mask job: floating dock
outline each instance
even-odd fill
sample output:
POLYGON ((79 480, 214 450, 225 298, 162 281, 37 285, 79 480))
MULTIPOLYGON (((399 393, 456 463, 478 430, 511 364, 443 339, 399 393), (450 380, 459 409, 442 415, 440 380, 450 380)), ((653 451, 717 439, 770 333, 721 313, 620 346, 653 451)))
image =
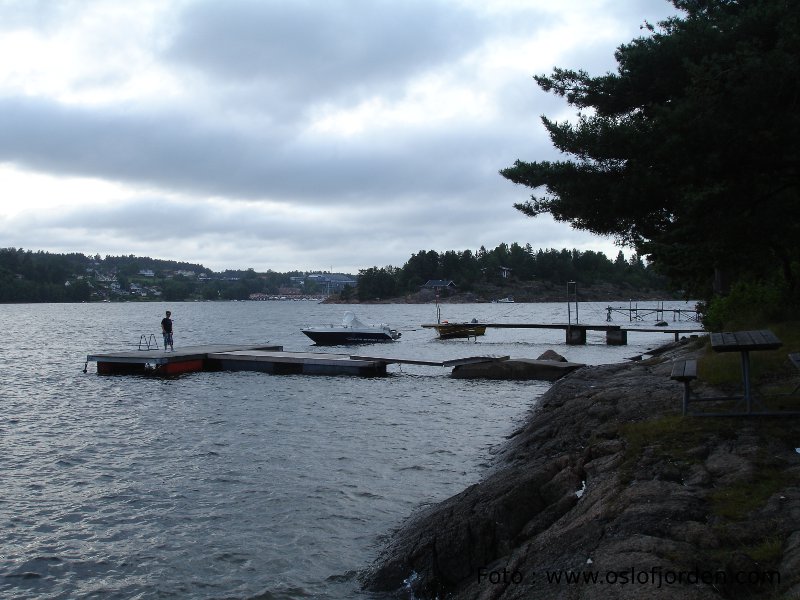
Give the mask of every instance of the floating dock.
POLYGON ((243 346, 237 345, 214 344, 208 345, 191 346, 168 352, 160 350, 137 350, 87 355, 85 373, 89 362, 97 362, 97 374, 143 374, 176 375, 184 373, 212 370, 215 365, 209 359, 210 354, 249 350, 281 351, 282 347, 268 344, 243 346))
POLYGON ((286 352, 281 346, 259 345, 246 346, 224 345, 205 345, 189 347, 169 352, 158 350, 147 350, 88 355, 84 372, 88 370, 88 362, 96 362, 98 375, 131 374, 170 376, 203 371, 254 371, 277 374, 335 375, 386 376, 388 364, 409 364, 444 367, 456 367, 462 365, 509 360, 509 356, 477 356, 445 361, 428 361, 415 359, 357 356, 353 355, 309 352, 286 352))
MULTIPOLYGON (((566 323, 479 323, 471 323, 470 325, 489 328, 524 329, 560 329, 566 331, 566 344, 571 345, 586 345, 587 331, 601 331, 606 332, 606 344, 611 345, 626 345, 628 332, 646 332, 673 333, 677 342, 681 334, 687 334, 706 331, 701 328, 682 328, 678 329, 665 327, 653 328, 624 328, 618 325, 605 325, 566 323)), ((422 324, 422 328, 436 328, 438 324, 422 324)))

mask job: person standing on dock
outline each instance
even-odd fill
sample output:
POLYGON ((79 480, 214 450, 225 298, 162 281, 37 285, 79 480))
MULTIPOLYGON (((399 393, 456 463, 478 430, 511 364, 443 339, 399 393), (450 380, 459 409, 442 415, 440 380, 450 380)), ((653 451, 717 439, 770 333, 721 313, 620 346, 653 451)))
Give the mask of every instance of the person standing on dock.
POLYGON ((171 312, 166 310, 166 316, 162 319, 161 324, 162 332, 164 343, 164 351, 166 351, 169 345, 170 350, 174 352, 173 343, 173 322, 171 318, 171 312))

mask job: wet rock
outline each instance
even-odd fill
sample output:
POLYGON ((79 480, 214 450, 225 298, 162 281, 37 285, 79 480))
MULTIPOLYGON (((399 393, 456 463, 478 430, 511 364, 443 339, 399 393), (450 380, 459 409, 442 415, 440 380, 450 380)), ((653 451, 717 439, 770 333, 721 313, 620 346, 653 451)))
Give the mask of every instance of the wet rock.
POLYGON ((753 475, 753 466, 751 462, 742 457, 732 453, 724 448, 718 448, 705 460, 705 467, 715 478, 719 479, 724 483, 733 483, 739 481, 752 479, 753 475))
MULTIPOLYGON (((669 427, 642 428, 635 438, 636 426, 660 420, 671 428, 680 408, 682 387, 669 379, 670 363, 676 356, 690 358, 697 349, 681 342, 654 359, 622 364, 583 367, 560 379, 538 402, 535 410, 495 454, 493 466, 483 480, 456 496, 418 513, 404 524, 360 578, 367 590, 397 591, 413 573, 415 598, 519 600, 539 599, 642 598, 691 600, 720 597, 720 588, 703 582, 674 582, 669 585, 572 585, 547 578, 572 572, 581 576, 629 573, 645 579, 660 574, 705 568, 733 573, 738 569, 765 569, 779 565, 782 576, 779 588, 757 587, 747 593, 789 597, 800 588, 800 538, 796 531, 800 516, 800 456, 793 445, 766 437, 742 419, 740 431, 731 436, 729 420, 722 434, 698 432, 687 438, 686 447, 674 447, 669 427), (753 508, 745 521, 731 521, 716 513, 714 497, 729 490, 736 490, 757 475, 766 456, 786 474, 786 485, 753 508), (756 564, 748 553, 768 539, 783 540, 775 564, 756 564)), ((781 426, 800 434, 800 426, 789 420, 781 426)), ((741 590, 725 589, 726 597, 739 598, 741 590)))
POLYGON ((551 349, 549 349, 538 357, 538 360, 547 360, 561 362, 568 362, 566 358, 551 349))
POLYGON ((501 361, 491 361, 455 366, 452 372, 452 377, 463 379, 481 378, 486 379, 513 380, 535 380, 554 381, 583 366, 582 364, 549 360, 517 359, 509 359, 501 361))

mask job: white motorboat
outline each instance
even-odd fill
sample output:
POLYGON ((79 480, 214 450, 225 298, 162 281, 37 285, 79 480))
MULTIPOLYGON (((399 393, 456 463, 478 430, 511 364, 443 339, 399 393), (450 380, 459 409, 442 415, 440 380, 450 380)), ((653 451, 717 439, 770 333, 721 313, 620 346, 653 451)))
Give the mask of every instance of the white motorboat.
POLYGON ((318 345, 337 345, 372 342, 388 342, 397 340, 401 337, 401 333, 385 324, 365 324, 358 320, 352 311, 346 311, 341 325, 334 325, 310 327, 300 330, 318 345))

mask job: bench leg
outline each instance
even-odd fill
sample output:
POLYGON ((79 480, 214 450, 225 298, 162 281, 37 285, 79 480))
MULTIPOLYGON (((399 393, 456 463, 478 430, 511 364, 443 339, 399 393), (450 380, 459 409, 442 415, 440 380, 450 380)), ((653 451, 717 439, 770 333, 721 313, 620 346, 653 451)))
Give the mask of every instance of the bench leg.
POLYGON ((683 416, 686 416, 688 412, 688 406, 691 394, 690 383, 688 380, 684 382, 684 390, 682 408, 682 412, 683 416))

